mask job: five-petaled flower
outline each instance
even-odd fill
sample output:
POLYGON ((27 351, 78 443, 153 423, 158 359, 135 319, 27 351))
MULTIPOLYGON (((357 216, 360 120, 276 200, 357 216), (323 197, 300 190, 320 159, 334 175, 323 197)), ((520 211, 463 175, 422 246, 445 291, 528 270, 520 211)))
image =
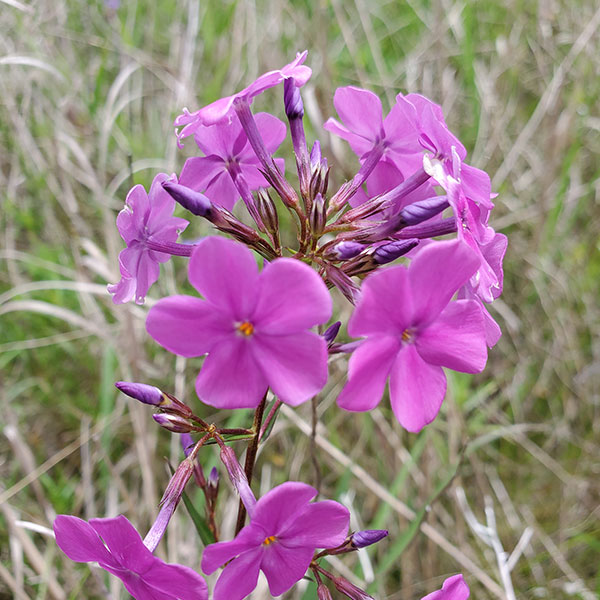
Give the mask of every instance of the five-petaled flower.
POLYGON ((359 301, 348 325, 350 336, 367 338, 353 354, 349 364, 349 378, 337 401, 342 408, 354 411, 370 410, 379 403, 389 377, 391 405, 398 422, 409 431, 416 432, 432 421, 438 413, 446 391, 446 379, 442 367, 469 373, 482 372, 487 359, 484 324, 481 308, 475 300, 450 301, 454 294, 464 285, 479 266, 478 256, 460 240, 432 243, 417 253, 409 268, 396 266, 380 270, 365 279, 359 301))
POLYGON ((214 600, 240 600, 248 595, 256 586, 260 569, 265 573, 272 596, 278 596, 289 589, 303 577, 311 562, 316 548, 333 548, 343 543, 346 538, 349 524, 349 511, 339 503, 328 500, 311 503, 318 491, 308 485, 298 482, 287 482, 272 489, 255 504, 250 513, 250 523, 242 529, 234 540, 207 545, 202 558, 202 570, 208 574, 227 563, 216 584, 214 591, 214 600))
POLYGON ((309 399, 320 391, 327 381, 327 344, 322 337, 309 330, 316 325, 325 323, 331 315, 332 301, 326 286, 316 272, 300 261, 289 258, 279 258, 266 265, 260 274, 252 251, 241 245, 221 237, 207 237, 199 243, 190 259, 188 275, 190 282, 205 299, 181 295, 161 299, 149 312, 146 325, 149 333, 156 341, 171 352, 188 357, 208 354, 196 382, 196 391, 203 402, 221 408, 235 408, 256 407, 269 387, 284 402, 295 406, 309 399))
POLYGON ((176 203, 160 184, 168 179, 168 175, 160 173, 154 178, 148 195, 142 185, 135 185, 127 195, 125 207, 117 217, 117 229, 128 246, 119 253, 119 261, 121 280, 116 284, 109 285, 108 290, 113 296, 113 303, 118 304, 127 302, 135 298, 136 303, 143 304, 148 289, 158 279, 160 270, 159 263, 169 260, 170 254, 155 249, 175 243, 180 233, 190 224, 187 220, 172 216, 176 203))
POLYGON ((127 590, 137 600, 208 600, 206 581, 191 568, 176 564, 167 564, 152 554, 144 544, 138 532, 124 516, 102 519, 92 519, 88 522, 73 516, 59 514, 54 522, 54 530, 57 544, 70 559, 76 562, 97 562, 102 568, 121 579, 127 590))

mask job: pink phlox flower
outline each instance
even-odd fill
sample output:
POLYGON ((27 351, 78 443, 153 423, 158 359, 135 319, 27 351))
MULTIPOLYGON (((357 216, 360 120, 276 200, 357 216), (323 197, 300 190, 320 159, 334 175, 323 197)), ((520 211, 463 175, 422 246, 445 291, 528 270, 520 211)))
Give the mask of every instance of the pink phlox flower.
POLYGON ((441 589, 425 596, 422 600, 468 600, 470 593, 470 591, 462 575, 458 574, 445 580, 441 589))
POLYGON ((388 380, 392 408, 399 423, 409 431, 418 432, 437 416, 446 391, 446 378, 442 367, 468 373, 481 372, 486 365, 487 352, 482 311, 477 302, 470 300, 450 301, 454 295, 476 271, 479 265, 478 257, 465 243, 456 240, 431 243, 418 252, 409 267, 395 266, 380 270, 364 279, 359 300, 348 325, 348 332, 351 336, 368 338, 354 351, 349 363, 348 381, 337 400, 340 407, 354 411, 367 411, 379 404, 388 380))
POLYGON ((127 302, 135 298, 136 303, 143 304, 148 290, 158 278, 160 270, 159 263, 169 260, 170 254, 150 249, 148 245, 148 240, 160 243, 173 243, 189 224, 187 220, 172 216, 176 203, 160 184, 169 178, 166 174, 161 173, 154 178, 148 195, 142 185, 135 185, 127 195, 124 209, 117 216, 117 228, 127 247, 120 252, 119 261, 121 280, 116 284, 108 285, 107 289, 113 296, 113 303, 118 304, 127 302))
POLYGON ((260 274, 252 252, 241 244, 219 237, 208 237, 200 242, 190 259, 188 275, 190 282, 205 299, 181 295, 162 299, 149 311, 146 329, 156 341, 170 351, 183 356, 192 357, 208 354, 196 382, 196 391, 203 402, 221 408, 256 407, 269 387, 282 401, 295 406, 309 399, 321 390, 327 381, 327 345, 322 337, 309 330, 316 325, 325 323, 331 315, 332 301, 326 286, 317 273, 304 263, 290 258, 279 258, 268 264, 260 274))
POLYGON ((274 488, 257 501, 250 516, 250 523, 242 529, 234 540, 208 545, 204 551, 201 565, 204 572, 209 574, 227 563, 216 584, 214 591, 214 600, 240 600, 247 597, 256 586, 260 569, 265 573, 272 596, 278 596, 289 589, 305 575, 317 548, 331 548, 342 544, 346 538, 349 524, 349 511, 339 503, 327 500, 311 503, 318 491, 308 485, 298 482, 287 482, 274 488))
POLYGON ((193 113, 184 108, 184 112, 176 118, 174 124, 176 128, 182 127, 177 136, 179 141, 186 137, 195 133, 200 125, 209 126, 225 121, 232 122, 234 109, 233 104, 237 97, 251 102, 253 98, 267 89, 275 86, 289 78, 293 78, 295 85, 300 88, 306 83, 312 74, 312 70, 303 64, 307 55, 307 50, 301 53, 297 53, 296 57, 292 62, 277 70, 270 71, 262 75, 250 85, 239 92, 230 96, 222 98, 204 107, 193 113))
MULTIPOLYGON (((196 143, 205 156, 188 158, 185 163, 179 179, 179 183, 197 191, 203 192, 213 202, 231 210, 240 196, 233 179, 235 172, 239 171, 252 191, 269 185, 260 171, 262 165, 251 147, 239 121, 234 120, 229 123, 223 122, 211 127, 198 126, 194 135, 196 143)), ((282 121, 267 113, 258 113, 254 117, 267 150, 271 155, 275 152, 286 136, 286 126, 282 121)), ((281 172, 284 172, 284 159, 274 159, 281 172)))
POLYGON ((124 516, 102 519, 92 519, 88 522, 73 516, 59 514, 54 521, 54 530, 58 546, 74 562, 96 562, 105 570, 121 579, 127 590, 136 600, 208 600, 207 586, 203 577, 188 567, 176 564, 167 564, 152 554, 144 544, 139 534, 124 516))

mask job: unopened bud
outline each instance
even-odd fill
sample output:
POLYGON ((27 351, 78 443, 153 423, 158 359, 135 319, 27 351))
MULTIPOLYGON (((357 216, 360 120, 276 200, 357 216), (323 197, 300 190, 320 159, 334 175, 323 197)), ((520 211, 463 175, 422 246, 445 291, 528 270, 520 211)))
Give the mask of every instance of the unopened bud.
POLYGON ((260 188, 257 193, 257 201, 256 206, 260 217, 267 231, 274 234, 278 231, 279 224, 277 211, 274 203, 267 190, 260 188))
POLYGON ((329 282, 339 289, 346 298, 353 304, 355 304, 360 290, 358 286, 353 282, 351 278, 340 269, 331 265, 326 265, 326 275, 329 282))
POLYGON ((250 487, 245 473, 238 461, 234 451, 228 446, 221 446, 220 458, 227 470, 229 476, 232 483, 240 496, 240 498, 250 516, 251 516, 256 503, 256 499, 250 487))
POLYGON ((344 578, 342 577, 333 578, 333 582, 337 590, 345 595, 352 600, 373 600, 373 597, 368 594, 363 590, 354 585, 344 578))
POLYGON ((373 255, 375 262, 381 265, 386 264, 406 254, 419 244, 419 239, 409 239, 407 240, 400 240, 381 245, 375 251, 373 255))
POLYGON ((332 258, 343 261, 352 259, 365 250, 366 246, 358 242, 347 240, 349 241, 342 241, 333 246, 327 254, 331 256, 332 258))
POLYGON ((284 102, 286 115, 290 120, 295 119, 302 118, 304 114, 303 102, 301 96, 299 87, 297 87, 293 78, 287 78, 284 83, 284 102))
POLYGON ((338 321, 333 324, 324 332, 322 336, 329 345, 333 343, 338 334, 341 327, 341 323, 342 322, 338 321))
POLYGON ((351 545, 356 548, 363 548, 378 542, 387 536, 389 532, 386 530, 363 530, 354 533, 351 537, 351 545))
POLYGON ((121 381, 115 383, 115 386, 124 394, 146 404, 154 406, 159 406, 163 403, 165 398, 162 391, 158 388, 147 384, 121 381))
POLYGON ((194 465, 192 460, 185 458, 179 465, 171 478, 160 502, 161 506, 168 503, 176 506, 179 502, 185 487, 192 475, 194 470, 194 465))
POLYGON ((219 475, 218 470, 214 467, 213 467, 210 472, 208 480, 208 485, 214 488, 218 488, 219 484, 219 475))
POLYGON ((310 155, 311 168, 313 172, 319 167, 321 166, 322 156, 320 142, 316 139, 312 147, 310 155))
POLYGON ((320 582, 317 588, 317 596, 318 600, 332 600, 332 598, 331 594, 329 590, 323 582, 320 582))
POLYGON ((319 192, 314 199, 311 210, 310 217, 310 223, 311 231, 316 235, 320 235, 323 231, 326 225, 326 204, 322 195, 319 192))
POLYGON ((185 418, 179 415, 159 413, 152 415, 153 419, 162 427, 174 433, 188 433, 195 429, 194 428, 193 424, 185 418))
POLYGON ((211 212, 212 204, 210 200, 203 194, 180 184, 167 180, 162 183, 162 186, 171 197, 185 208, 195 215, 205 217, 211 212))
POLYGON ((438 196, 430 198, 410 204, 405 207, 400 211, 400 215, 404 223, 409 226, 416 225, 435 216, 447 208, 449 204, 446 196, 438 196))

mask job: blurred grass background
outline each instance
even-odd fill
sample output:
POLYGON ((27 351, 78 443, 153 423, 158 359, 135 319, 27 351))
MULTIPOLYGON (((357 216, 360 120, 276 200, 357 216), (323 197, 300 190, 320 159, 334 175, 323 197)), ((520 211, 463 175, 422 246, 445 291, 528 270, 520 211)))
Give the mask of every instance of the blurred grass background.
MULTIPOLYGON (((113 305, 104 287, 118 279, 117 256, 122 244, 113 222, 132 183, 148 185, 157 171, 178 171, 193 148, 177 151, 171 123, 183 105, 193 109, 242 87, 262 72, 289 63, 297 50, 308 49, 313 78, 304 91, 309 139, 320 138, 340 184, 355 168, 354 158, 319 128, 334 111, 331 97, 336 87, 352 83, 381 94, 386 110, 397 92, 421 92, 443 105, 448 123, 469 149, 470 163, 490 172, 498 198, 491 225, 509 236, 504 293, 494 306, 504 332, 483 374, 475 377, 453 375, 441 417, 419 435, 406 434, 394 421, 386 401, 369 415, 339 412, 333 403, 344 378, 344 362, 331 366, 332 381, 319 405, 318 448, 311 451, 311 406, 284 411, 259 459, 257 489, 264 491, 287 478, 321 483, 322 493, 352 506, 358 528, 388 527, 391 536, 375 548, 331 566, 381 599, 412 600, 438 588, 446 575, 463 571, 476 599, 509 598, 511 585, 518 598, 600 598, 600 289, 600 161, 600 9, 590 0, 374 1, 359 0, 153 1, 0 0, 0 410, 0 598, 120 598, 121 585, 96 569, 71 563, 58 551, 47 530, 57 512, 89 517, 126 514, 143 533, 153 518, 168 476, 163 456, 178 461, 177 440, 152 425, 149 412, 117 394, 112 383, 120 379, 148 381, 190 399, 198 363, 175 358, 150 343, 144 331, 144 308, 113 305), (508 583, 501 577, 497 562, 501 548, 509 553, 519 545, 508 583), (486 522, 486 511, 496 547, 487 546, 468 523, 486 522)), ((181 507, 159 551, 164 558, 199 568, 200 543, 181 507)), ((166 267, 148 302, 185 285, 185 263, 173 260, 166 267)), ((235 501, 224 481, 221 502, 225 540, 233 528, 235 501)), ((257 99, 254 106, 283 116, 280 88, 257 99)), ((231 416, 197 408, 208 419, 249 421, 242 410, 231 416)), ((315 598, 314 587, 300 584, 286 598, 315 598)), ((193 222, 186 238, 208 234, 207 226, 193 222)), ((211 449, 201 455, 206 467, 217 463, 211 449)), ((254 598, 268 597, 261 582, 254 598)), ((350 309, 340 300, 340 314, 347 317, 350 309)))

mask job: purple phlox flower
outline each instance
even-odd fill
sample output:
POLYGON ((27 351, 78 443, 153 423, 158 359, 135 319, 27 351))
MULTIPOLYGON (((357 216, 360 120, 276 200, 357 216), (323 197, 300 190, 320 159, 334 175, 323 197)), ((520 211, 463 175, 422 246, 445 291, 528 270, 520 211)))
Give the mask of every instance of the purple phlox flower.
POLYGON ((267 89, 275 86, 289 78, 293 78, 295 85, 300 88, 306 83, 312 74, 312 70, 308 67, 303 65, 308 52, 297 53, 295 60, 278 70, 270 71, 262 75, 250 85, 239 92, 230 96, 220 99, 204 107, 193 113, 184 108, 184 112, 176 118, 174 123, 175 127, 183 127, 178 134, 178 140, 195 133, 199 126, 210 126, 225 121, 232 121, 234 111, 233 104, 236 99, 244 99, 249 102, 255 97, 267 89))
POLYGON ((73 516, 59 514, 54 522, 54 530, 57 544, 70 559, 76 562, 97 562, 102 568, 121 579, 127 590, 136 600, 204 600, 208 598, 206 583, 202 577, 190 568, 176 564, 167 564, 158 558, 146 547, 137 531, 124 516, 102 519, 91 519, 89 523, 73 516))
POLYGON ((422 598, 422 600, 467 600, 469 596, 470 591, 462 575, 458 574, 449 578, 444 581, 442 589, 434 592, 422 598))
POLYGON ((136 303, 143 304, 148 289, 158 279, 160 270, 159 263, 165 262, 170 258, 170 254, 150 249, 147 244, 153 242, 160 244, 175 242, 180 234, 190 224, 187 220, 172 216, 176 203, 162 187, 161 183, 170 178, 165 174, 160 173, 154 178, 148 195, 142 185, 135 185, 127 195, 125 207, 117 217, 117 229, 128 246, 119 253, 121 280, 116 284, 108 285, 107 289, 113 296, 113 303, 118 304, 127 302, 135 298, 136 303))
MULTIPOLYGON (((230 122, 221 122, 212 127, 198 126, 195 132, 195 140, 199 148, 206 156, 187 158, 182 171, 179 183, 197 191, 204 192, 213 202, 231 210, 241 195, 234 183, 234 177, 239 173, 243 176, 250 190, 256 190, 261 187, 268 187, 268 183, 260 171, 261 164, 250 145, 240 123, 237 119, 230 122)), ((286 126, 282 121, 267 113, 259 113, 254 116, 267 150, 271 154, 275 152, 286 136, 286 126)), ((284 159, 274 159, 278 167, 283 173, 284 167, 284 159)))
POLYGON ((367 277, 363 283, 361 295, 348 325, 348 335, 367 338, 353 354, 349 363, 348 381, 338 398, 338 404, 347 410, 364 411, 374 408, 381 399, 388 379, 392 409, 400 424, 409 431, 417 432, 436 418, 446 392, 446 378, 442 367, 469 373, 482 372, 487 360, 483 315, 477 302, 469 300, 450 301, 454 295, 469 279, 480 265, 477 255, 462 241, 433 242, 417 252, 409 267, 395 266, 380 270, 367 277))
POLYGON ((242 529, 234 540, 207 545, 202 557, 202 569, 207 575, 228 562, 215 585, 213 600, 240 600, 248 596, 256 586, 260 569, 265 573, 272 596, 278 596, 289 589, 305 575, 316 549, 335 547, 343 543, 346 538, 349 524, 349 511, 339 503, 328 500, 311 503, 318 491, 301 482, 287 482, 274 488, 257 501, 250 515, 250 523, 242 529))
POLYGON ((269 386, 282 401, 295 406, 307 400, 320 391, 327 381, 327 344, 321 336, 309 330, 316 325, 325 323, 331 315, 332 303, 327 287, 315 271, 300 261, 289 258, 279 258, 268 264, 260 274, 253 253, 241 244, 219 237, 207 237, 199 243, 190 259, 188 276, 191 283, 205 299, 180 295, 162 299, 150 310, 147 320, 147 330, 157 342, 173 353, 188 357, 200 356, 208 353, 196 382, 197 394, 203 402, 221 408, 256 407, 269 386))

